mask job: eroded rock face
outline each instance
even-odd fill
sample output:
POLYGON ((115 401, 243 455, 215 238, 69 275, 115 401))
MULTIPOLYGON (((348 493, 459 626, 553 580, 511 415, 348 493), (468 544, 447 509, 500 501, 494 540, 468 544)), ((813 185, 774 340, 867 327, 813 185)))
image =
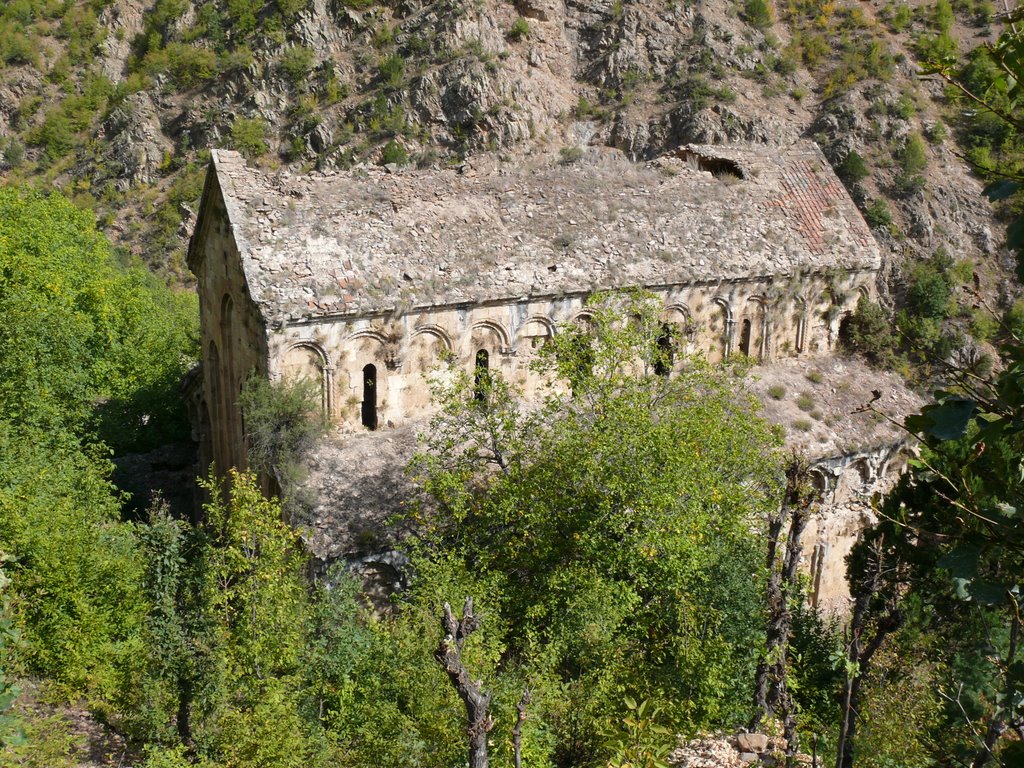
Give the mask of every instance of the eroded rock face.
POLYGON ((135 185, 152 183, 157 177, 157 171, 173 150, 173 145, 162 132, 157 109, 149 95, 144 92, 138 92, 126 98, 124 102, 113 110, 103 125, 103 131, 108 143, 103 165, 98 169, 98 180, 113 177, 118 188, 123 191, 135 185))

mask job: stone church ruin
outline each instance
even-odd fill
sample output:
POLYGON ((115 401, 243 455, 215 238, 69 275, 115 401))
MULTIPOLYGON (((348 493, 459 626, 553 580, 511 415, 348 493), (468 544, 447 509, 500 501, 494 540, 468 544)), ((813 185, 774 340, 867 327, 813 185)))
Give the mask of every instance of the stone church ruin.
MULTIPOLYGON (((597 291, 639 287, 658 295, 681 354, 702 352, 711 362, 742 353, 767 367, 783 359, 826 359, 835 349, 840 324, 862 295, 872 296, 881 261, 880 250, 856 207, 814 142, 802 141, 787 147, 687 146, 647 164, 636 164, 611 149, 591 149, 579 163, 540 162, 511 169, 412 170, 372 167, 299 176, 250 168, 236 152, 214 150, 188 257, 200 295, 203 374, 193 399, 203 438, 200 458, 221 470, 245 464, 245 428, 237 397, 250 372, 273 379, 301 376, 315 381, 333 433, 368 453, 388 435, 405 434, 432 413, 426 374, 443 361, 473 371, 496 370, 532 397, 543 382, 528 364, 538 348, 566 323, 586 322, 588 297, 597 291)), ((352 555, 336 525, 338 511, 325 509, 319 556, 352 555)), ((345 465, 345 474, 358 473, 358 462, 345 465)), ((345 504, 329 492, 325 504, 345 504)), ((835 464, 841 456, 818 456, 835 464)))

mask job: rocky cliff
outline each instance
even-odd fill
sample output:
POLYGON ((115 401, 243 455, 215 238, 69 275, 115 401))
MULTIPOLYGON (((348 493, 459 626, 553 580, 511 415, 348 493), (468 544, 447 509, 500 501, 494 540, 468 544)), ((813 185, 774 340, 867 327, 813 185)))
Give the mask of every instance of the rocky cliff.
POLYGON ((6 52, 0 85, 0 145, 6 177, 59 185, 96 210, 115 240, 184 280, 180 254, 199 192, 205 149, 232 145, 262 165, 307 168, 395 162, 425 166, 513 162, 531 154, 557 154, 568 164, 593 145, 615 146, 634 158, 648 158, 681 143, 756 142, 771 148, 802 135, 816 139, 844 178, 885 247, 891 264, 944 247, 957 258, 967 258, 994 292, 1002 282, 1001 232, 955 144, 958 110, 938 84, 919 80, 916 61, 940 35, 964 52, 994 34, 980 6, 961 4, 952 16, 887 0, 851 3, 799 0, 773 5, 767 0, 517 0, 391 0, 90 0, 61 13, 40 8, 7 27, 25 37, 27 48, 6 52))

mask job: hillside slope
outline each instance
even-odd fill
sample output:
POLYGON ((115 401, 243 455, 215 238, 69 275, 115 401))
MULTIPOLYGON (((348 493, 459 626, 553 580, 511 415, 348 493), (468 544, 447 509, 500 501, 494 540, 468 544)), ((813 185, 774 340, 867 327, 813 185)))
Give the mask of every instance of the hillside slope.
POLYGON ((915 58, 958 46, 964 52, 994 33, 986 21, 992 9, 962 1, 954 14, 947 3, 914 9, 891 0, 851 3, 792 0, 787 8, 756 0, 645 1, 601 0, 450 0, 377 3, 372 0, 18 0, 1 11, 7 43, 0 47, 0 146, 6 178, 60 186, 97 213, 114 241, 187 283, 181 256, 202 181, 205 149, 233 145, 261 164, 303 170, 368 162, 412 162, 422 165, 511 162, 530 154, 558 154, 567 163, 589 145, 614 145, 638 160, 685 142, 755 142, 778 145, 801 135, 817 139, 852 190, 895 264, 905 255, 924 257, 941 247, 970 263, 994 292, 1007 265, 998 257, 1003 236, 943 121, 958 116, 939 85, 918 80, 915 58))

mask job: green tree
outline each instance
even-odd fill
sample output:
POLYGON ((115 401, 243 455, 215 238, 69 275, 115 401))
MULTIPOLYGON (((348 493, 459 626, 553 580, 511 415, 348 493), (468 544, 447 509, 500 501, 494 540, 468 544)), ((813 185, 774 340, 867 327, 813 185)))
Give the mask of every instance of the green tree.
POLYGON ((1009 766, 1021 757, 1017 741, 999 746, 1007 735, 1024 729, 1024 663, 1020 655, 1021 610, 1020 593, 1024 564, 1024 476, 1020 457, 1024 456, 1024 348, 1016 341, 1003 348, 1006 366, 990 384, 970 378, 960 393, 938 392, 937 402, 907 420, 907 427, 922 443, 921 454, 885 501, 879 523, 869 530, 850 556, 850 579, 872 620, 880 624, 899 611, 909 624, 936 637, 936 654, 948 663, 951 682, 939 689, 947 705, 942 741, 932 734, 932 748, 942 756, 953 755, 960 762, 979 768, 997 758, 1009 766))
POLYGON ((12 557, 7 569, 12 581, 12 607, 25 644, 20 654, 28 670, 49 676, 73 693, 89 689, 98 695, 113 695, 119 668, 131 668, 133 656, 139 653, 138 639, 143 610, 141 587, 142 563, 131 527, 121 522, 118 499, 107 478, 111 467, 102 450, 84 448, 68 435, 47 433, 33 428, 17 428, 0 421, 0 550, 12 557))
POLYGON ((541 365, 556 380, 571 383, 571 395, 553 385, 544 410, 524 412, 510 386, 497 374, 479 383, 459 375, 442 393, 443 410, 433 424, 415 469, 438 510, 424 517, 426 558, 456 558, 473 575, 493 580, 505 623, 514 630, 504 636, 511 658, 532 659, 564 682, 564 707, 550 722, 560 741, 558 763, 575 764, 601 756, 600 723, 620 709, 623 694, 638 693, 663 705, 666 719, 679 728, 726 722, 749 713, 754 662, 748 648, 761 642, 762 625, 758 579, 763 561, 762 543, 750 530, 764 525, 765 511, 778 499, 780 476, 776 433, 756 417, 754 400, 738 391, 735 377, 693 359, 673 377, 658 375, 669 358, 655 300, 644 293, 596 298, 587 327, 565 327, 544 350, 541 365))
POLYGON ((95 230, 94 219, 57 194, 47 196, 8 188, 0 189, 0 348, 0 421, 80 432, 91 426, 120 449, 145 447, 187 435, 186 417, 177 386, 183 374, 195 362, 197 323, 195 296, 171 292, 140 267, 125 269, 118 264, 105 238, 95 230))

